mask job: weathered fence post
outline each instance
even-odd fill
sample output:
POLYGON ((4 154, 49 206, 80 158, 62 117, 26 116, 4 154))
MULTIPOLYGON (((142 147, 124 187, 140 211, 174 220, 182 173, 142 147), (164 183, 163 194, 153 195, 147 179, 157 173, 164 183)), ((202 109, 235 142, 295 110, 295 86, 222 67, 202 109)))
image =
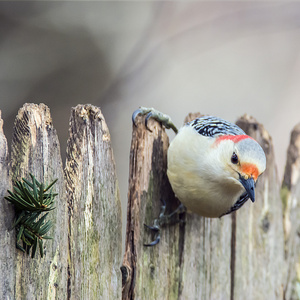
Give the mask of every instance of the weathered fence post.
POLYGON ((72 112, 65 173, 62 166, 58 138, 53 127, 49 109, 46 105, 25 104, 19 111, 15 123, 10 164, 8 155, 6 140, 2 130, 2 122, 0 118, 0 169, 2 178, 0 184, 0 216, 1 250, 0 298, 7 299, 121 299, 121 212, 118 185, 108 129, 99 108, 89 105, 76 107, 72 112), (44 243, 44 258, 37 253, 34 259, 17 249, 15 232, 11 230, 14 214, 13 206, 2 198, 7 195, 7 189, 11 189, 11 183, 27 176, 30 172, 39 180, 48 183, 59 178, 53 189, 59 194, 55 199, 56 209, 48 213, 54 225, 49 234, 54 238, 44 243))
POLYGON ((261 176, 258 181, 256 189, 256 200, 254 204, 250 200, 236 213, 236 223, 233 234, 235 235, 235 243, 232 251, 235 255, 234 294, 234 299, 283 299, 283 282, 286 275, 284 256, 283 214, 280 193, 280 185, 277 173, 275 162, 274 152, 271 138, 263 126, 254 119, 246 115, 237 121, 237 125, 241 127, 245 132, 256 140, 261 145, 265 152, 267 160, 267 169, 261 176))
MULTIPOLYGON (((244 116, 238 121, 238 125, 257 140, 265 150, 267 158, 267 171, 260 177, 256 190, 256 203, 248 202, 237 212, 218 219, 209 219, 200 217, 194 214, 186 213, 184 225, 176 225, 172 227, 162 228, 162 240, 160 244, 151 248, 144 247, 142 243, 149 242, 151 236, 143 227, 143 222, 148 224, 159 214, 160 196, 176 204, 166 176, 166 158, 168 141, 163 129, 153 120, 151 133, 144 127, 144 118, 139 117, 138 126, 133 128, 133 134, 130 159, 130 176, 128 200, 128 210, 126 248, 122 269, 123 273, 123 299, 264 299, 283 299, 284 289, 284 279, 286 275, 286 265, 284 255, 284 242, 282 212, 279 184, 277 175, 271 138, 262 126, 249 116, 244 116), (157 157, 161 157, 159 165, 157 157)), ((199 114, 190 114, 186 121, 196 118, 199 114)))
POLYGON ((115 168, 115 164, 111 147, 110 135, 103 116, 99 108, 91 105, 79 105, 72 109, 70 123, 70 137, 68 141, 66 165, 65 171, 68 199, 69 211, 69 266, 68 299, 121 299, 121 274, 120 270, 121 260, 121 209, 118 185, 115 168))
MULTIPOLYGON (((19 111, 16 119, 10 157, 0 118, 0 234, 0 298, 10 299, 121 299, 121 274, 122 270, 122 299, 250 299, 280 299, 289 300, 300 299, 300 124, 292 132, 284 178, 281 191, 275 164, 272 140, 261 124, 249 116, 242 117, 237 123, 243 130, 261 144, 267 156, 267 169, 258 182, 256 189, 256 200, 254 204, 249 201, 236 213, 217 219, 206 219, 190 213, 178 216, 178 224, 161 228, 161 239, 159 244, 153 247, 146 247, 142 244, 153 241, 153 233, 144 227, 144 223, 150 225, 159 214, 163 200, 167 202, 167 211, 171 211, 179 205, 166 177, 168 137, 159 123, 149 119, 150 132, 144 125, 145 117, 138 117, 138 125, 133 127, 130 161, 126 243, 123 264, 120 272, 121 256, 121 213, 118 184, 108 128, 100 109, 91 105, 79 105, 72 109, 70 121, 70 137, 68 141, 66 166, 63 171, 57 134, 52 124, 49 108, 44 105, 25 104, 19 111), (59 194, 56 200, 56 209, 49 214, 54 224, 49 235, 53 236, 53 240, 44 242, 45 255, 42 259, 38 253, 34 259, 16 249, 15 231, 11 229, 14 216, 13 206, 2 198, 15 181, 27 176, 31 172, 38 180, 47 183, 59 178, 54 190, 59 194)), ((191 113, 186 121, 199 116, 191 113)))
POLYGON ((166 156, 168 145, 168 138, 165 132, 157 122, 149 121, 149 125, 152 131, 148 131, 143 124, 145 118, 138 118, 138 127, 133 127, 133 132, 130 157, 129 192, 128 199, 127 222, 127 230, 125 250, 125 254, 122 268, 123 282, 123 299, 176 299, 178 296, 178 286, 180 269, 179 267, 180 235, 179 225, 163 228, 161 242, 155 247, 149 247, 147 248, 142 244, 151 242, 153 238, 151 232, 145 230, 144 223, 152 225, 153 219, 158 216, 163 199, 170 206, 177 204, 166 176, 166 156))
POLYGON ((58 182, 55 186, 55 190, 59 195, 56 199, 56 209, 49 213, 49 218, 52 219, 54 225, 50 232, 53 240, 45 242, 45 256, 41 259, 39 255, 33 259, 29 256, 15 249, 15 243, 11 251, 16 251, 16 261, 15 270, 16 274, 14 299, 66 299, 67 290, 65 283, 67 279, 67 209, 62 165, 59 144, 56 131, 53 127, 49 109, 43 104, 38 105, 32 104, 25 104, 19 111, 15 123, 12 144, 10 174, 13 182, 24 177, 28 178, 28 172, 32 173, 40 181, 49 183, 58 177, 58 182))
POLYGON ((230 289, 230 266, 231 218, 227 217, 220 220, 205 219, 195 215, 187 214, 185 223, 162 228, 162 239, 158 246, 147 248, 142 245, 151 240, 151 234, 143 227, 143 223, 150 224, 158 216, 162 198, 174 207, 174 203, 178 205, 169 184, 166 174, 166 170, 168 139, 164 131, 158 123, 153 121, 151 129, 152 133, 144 127, 144 118, 139 118, 137 127, 133 127, 133 135, 131 148, 128 205, 127 233, 124 259, 123 264, 123 299, 224 299, 224 295, 229 297, 230 289))
POLYGON ((281 193, 283 202, 284 214, 285 249, 285 253, 287 272, 284 284, 285 299, 300 299, 300 175, 300 122, 293 130, 291 134, 290 144, 287 153, 287 159, 281 193))

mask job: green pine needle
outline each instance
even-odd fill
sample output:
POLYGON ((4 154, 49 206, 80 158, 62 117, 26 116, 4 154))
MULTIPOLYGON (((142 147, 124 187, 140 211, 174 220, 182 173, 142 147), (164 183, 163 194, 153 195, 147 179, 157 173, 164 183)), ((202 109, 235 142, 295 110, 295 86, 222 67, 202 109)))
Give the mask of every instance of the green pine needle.
POLYGON ((43 248, 43 240, 52 239, 52 237, 46 235, 54 224, 50 220, 46 221, 49 211, 55 209, 54 204, 54 199, 58 194, 53 192, 53 186, 57 181, 57 179, 55 180, 47 186, 40 182, 30 173, 31 182, 22 177, 22 181, 16 181, 13 191, 8 190, 9 196, 5 197, 5 199, 13 204, 16 210, 16 217, 13 226, 16 230, 16 234, 17 238, 16 247, 20 250, 29 254, 31 249, 31 257, 34 258, 38 246, 42 258, 44 253, 43 248), (21 241, 23 245, 19 245, 21 241))

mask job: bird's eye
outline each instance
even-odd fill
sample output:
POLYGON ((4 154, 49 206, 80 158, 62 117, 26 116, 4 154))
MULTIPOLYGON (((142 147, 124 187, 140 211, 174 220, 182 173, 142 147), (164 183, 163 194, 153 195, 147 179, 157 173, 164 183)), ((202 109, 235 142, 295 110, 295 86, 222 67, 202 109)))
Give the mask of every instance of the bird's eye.
POLYGON ((238 162, 238 157, 236 153, 234 152, 231 157, 231 161, 233 164, 237 164, 238 162))

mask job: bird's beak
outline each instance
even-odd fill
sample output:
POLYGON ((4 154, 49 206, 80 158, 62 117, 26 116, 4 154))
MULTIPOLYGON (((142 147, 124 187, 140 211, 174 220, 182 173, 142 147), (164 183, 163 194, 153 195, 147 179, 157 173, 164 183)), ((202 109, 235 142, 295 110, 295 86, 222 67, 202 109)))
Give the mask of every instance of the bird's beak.
POLYGON ((251 177, 250 177, 247 179, 240 175, 239 178, 239 180, 244 187, 250 198, 253 203, 255 200, 255 183, 253 178, 251 177))

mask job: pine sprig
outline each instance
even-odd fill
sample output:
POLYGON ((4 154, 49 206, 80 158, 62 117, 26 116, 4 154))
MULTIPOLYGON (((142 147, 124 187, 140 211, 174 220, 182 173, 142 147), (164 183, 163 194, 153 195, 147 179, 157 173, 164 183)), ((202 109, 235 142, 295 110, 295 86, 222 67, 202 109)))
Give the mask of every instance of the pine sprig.
POLYGON ((17 240, 16 247, 29 255, 31 248, 31 257, 34 258, 38 245, 39 247, 41 257, 43 257, 43 240, 52 238, 47 235, 53 224, 50 220, 45 221, 49 211, 55 209, 54 204, 54 199, 58 194, 53 192, 53 185, 57 182, 57 178, 49 185, 46 188, 43 183, 38 182, 34 176, 30 173, 31 182, 22 177, 22 181, 16 181, 13 191, 8 190, 9 196, 5 197, 6 200, 14 204, 16 211, 16 218, 12 227, 16 229, 17 240))

